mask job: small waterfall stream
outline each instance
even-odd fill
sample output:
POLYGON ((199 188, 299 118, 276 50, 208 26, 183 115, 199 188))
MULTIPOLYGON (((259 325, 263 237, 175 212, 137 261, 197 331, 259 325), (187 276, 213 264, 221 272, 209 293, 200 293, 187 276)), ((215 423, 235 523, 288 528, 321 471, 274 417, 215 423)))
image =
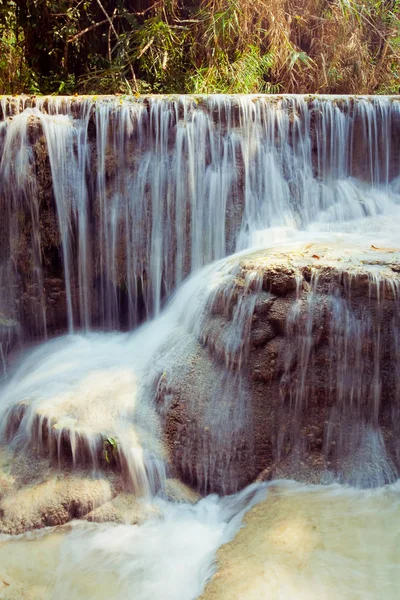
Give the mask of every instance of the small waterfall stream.
MULTIPOLYGON (((319 565, 333 570, 350 537, 337 540, 328 525, 353 501, 371 516, 371 532, 376 523, 387 551, 385 600, 394 599, 398 578, 390 561, 395 561, 389 519, 400 520, 397 479, 400 466, 400 273, 398 232, 400 224, 400 99, 388 97, 218 96, 164 97, 0 98, 0 370, 0 441, 18 460, 27 456, 33 471, 49 458, 52 472, 73 474, 105 483, 104 503, 121 493, 133 495, 153 515, 142 525, 80 522, 15 536, 6 494, 0 490, 0 563, 0 599, 64 599, 195 600, 215 568, 215 551, 237 533, 245 513, 257 504, 274 514, 274 503, 293 494, 313 510, 315 494, 335 503, 335 514, 325 514, 317 524, 304 508, 302 527, 326 544, 311 576, 318 578, 319 565), (296 478, 313 451, 322 465, 315 468, 315 486, 264 480, 269 466, 260 463, 268 453, 277 478, 281 471, 296 478), (218 490, 193 505, 170 501, 167 485, 177 476, 204 495, 218 490), (42 558, 23 575, 7 558, 8 548, 29 556, 31 546, 42 558), (49 559, 49 549, 59 557, 56 565, 49 559)), ((331 587, 345 598, 377 598, 378 588, 363 587, 369 560, 359 547, 346 575, 349 588, 359 590, 352 595, 332 577, 318 582, 319 598, 331 587)), ((272 575, 247 598, 280 597, 272 575)), ((270 556, 269 563, 289 598, 297 598, 290 577, 285 579, 270 556)), ((0 475, 5 490, 24 477, 11 467, 0 475)), ((25 491, 45 483, 47 474, 15 492, 15 507, 25 491)), ((316 598, 299 576, 304 599, 316 598)), ((245 597, 236 580, 230 598, 245 597)), ((39 526, 66 523, 47 520, 43 513, 39 526)), ((69 508, 71 518, 83 515, 69 508)))

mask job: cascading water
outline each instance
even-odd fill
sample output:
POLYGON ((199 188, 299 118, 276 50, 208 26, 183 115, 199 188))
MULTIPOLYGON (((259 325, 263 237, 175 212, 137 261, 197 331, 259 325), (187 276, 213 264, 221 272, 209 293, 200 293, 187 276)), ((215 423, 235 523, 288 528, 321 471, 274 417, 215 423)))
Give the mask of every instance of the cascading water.
MULTIPOLYGON (((1 100, 0 147, 0 205, 4 218, 0 225, 0 373, 7 377, 0 396, 0 435, 17 455, 51 456, 60 469, 70 464, 98 479, 110 470, 121 472, 124 489, 156 505, 159 517, 138 528, 104 526, 94 533, 84 526, 65 535, 63 565, 73 562, 76 544, 84 544, 94 561, 101 555, 103 591, 92 587, 80 575, 63 590, 77 598, 129 597, 131 585, 140 600, 163 598, 188 600, 199 595, 211 570, 215 549, 234 534, 247 507, 269 494, 269 484, 258 484, 226 499, 206 498, 192 508, 153 498, 164 495, 170 476, 179 476, 203 492, 235 493, 269 467, 264 460, 268 455, 276 477, 289 462, 296 471, 315 446, 325 469, 317 471, 318 482, 339 482, 367 488, 395 482, 400 466, 400 385, 399 381, 400 271, 397 248, 400 219, 400 101, 395 98, 217 96, 157 98, 18 98, 1 100), (158 575, 172 566, 162 551, 154 568, 146 537, 161 545, 174 536, 180 520, 201 542, 186 573, 180 573, 179 580, 158 575), (29 352, 18 367, 17 346, 64 332, 70 332, 29 352), (143 550, 142 556, 126 549, 137 543, 143 550)), ((60 585, 52 580, 49 595, 36 591, 42 599, 61 595, 60 585)), ((192 543, 186 537, 174 558, 180 562, 192 543)), ((325 488, 327 500, 337 494, 338 485, 325 488)), ((90 559, 83 571, 99 576, 90 559)), ((364 491, 365 502, 373 502, 373 492, 364 491)), ((7 537, 0 545, 17 543, 7 537)), ((8 566, 5 577, 16 577, 8 566)))
MULTIPOLYGON (((260 232, 272 228, 304 229, 313 222, 332 228, 338 222, 392 212, 398 197, 398 151, 395 137, 400 125, 400 103, 392 98, 318 99, 298 97, 235 97, 217 96, 137 99, 71 99, 59 98, 2 100, 1 157, 1 194, 5 219, 2 229, 2 272, 16 271, 14 283, 26 295, 25 310, 29 315, 30 330, 43 336, 52 320, 51 278, 62 277, 65 294, 65 311, 69 328, 134 326, 144 315, 158 315, 162 301, 188 273, 235 250, 245 249, 260 237, 260 232), (55 259, 63 263, 54 274, 55 259)), ((14 306, 8 309, 19 314, 19 321, 29 317, 14 306)), ((274 240, 270 230, 265 242, 274 240)))

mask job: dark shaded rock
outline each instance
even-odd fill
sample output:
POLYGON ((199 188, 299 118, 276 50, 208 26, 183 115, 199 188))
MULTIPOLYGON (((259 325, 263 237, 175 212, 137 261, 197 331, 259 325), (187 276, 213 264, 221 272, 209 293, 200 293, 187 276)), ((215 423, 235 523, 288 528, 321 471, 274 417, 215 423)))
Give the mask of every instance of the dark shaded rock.
POLYGON ((280 335, 284 335, 286 330, 286 323, 288 314, 292 306, 294 301, 293 297, 286 297, 284 298, 277 298, 269 311, 268 316, 268 320, 280 335))
POLYGON ((297 286, 297 279, 294 270, 285 268, 281 268, 283 269, 267 271, 263 277, 263 289, 279 296, 285 296, 286 294, 295 290, 297 286))
POLYGON ((253 379, 257 381, 269 382, 273 379, 277 378, 282 371, 283 359, 283 355, 285 348, 285 341, 283 337, 276 337, 263 348, 255 350, 251 354, 249 361, 253 379))
POLYGON ((251 337, 250 335, 251 343, 255 346, 261 346, 275 337, 276 333, 271 323, 262 321, 257 317, 255 317, 255 322, 253 327, 251 331, 251 337))

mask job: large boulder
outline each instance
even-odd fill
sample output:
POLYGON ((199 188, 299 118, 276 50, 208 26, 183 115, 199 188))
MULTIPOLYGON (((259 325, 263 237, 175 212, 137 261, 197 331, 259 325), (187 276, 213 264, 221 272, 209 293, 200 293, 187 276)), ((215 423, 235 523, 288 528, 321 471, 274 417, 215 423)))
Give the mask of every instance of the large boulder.
POLYGON ((398 439, 400 396, 396 374, 399 368, 400 286, 398 250, 346 246, 333 242, 326 244, 305 245, 248 255, 240 260, 210 297, 199 339, 159 381, 157 389, 159 409, 164 418, 166 438, 172 462, 180 477, 203 491, 233 492, 254 480, 287 477, 316 482, 338 480, 364 486, 379 485, 395 478, 400 464, 398 439))

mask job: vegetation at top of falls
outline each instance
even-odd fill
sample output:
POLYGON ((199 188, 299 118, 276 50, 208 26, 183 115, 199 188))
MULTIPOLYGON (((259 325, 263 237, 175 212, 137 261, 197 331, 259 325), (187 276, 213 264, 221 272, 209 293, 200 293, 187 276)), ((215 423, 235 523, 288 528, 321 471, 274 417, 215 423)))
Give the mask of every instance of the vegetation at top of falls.
POLYGON ((4 94, 143 93, 385 93, 400 93, 400 0, 0 0, 0 92, 4 94))

